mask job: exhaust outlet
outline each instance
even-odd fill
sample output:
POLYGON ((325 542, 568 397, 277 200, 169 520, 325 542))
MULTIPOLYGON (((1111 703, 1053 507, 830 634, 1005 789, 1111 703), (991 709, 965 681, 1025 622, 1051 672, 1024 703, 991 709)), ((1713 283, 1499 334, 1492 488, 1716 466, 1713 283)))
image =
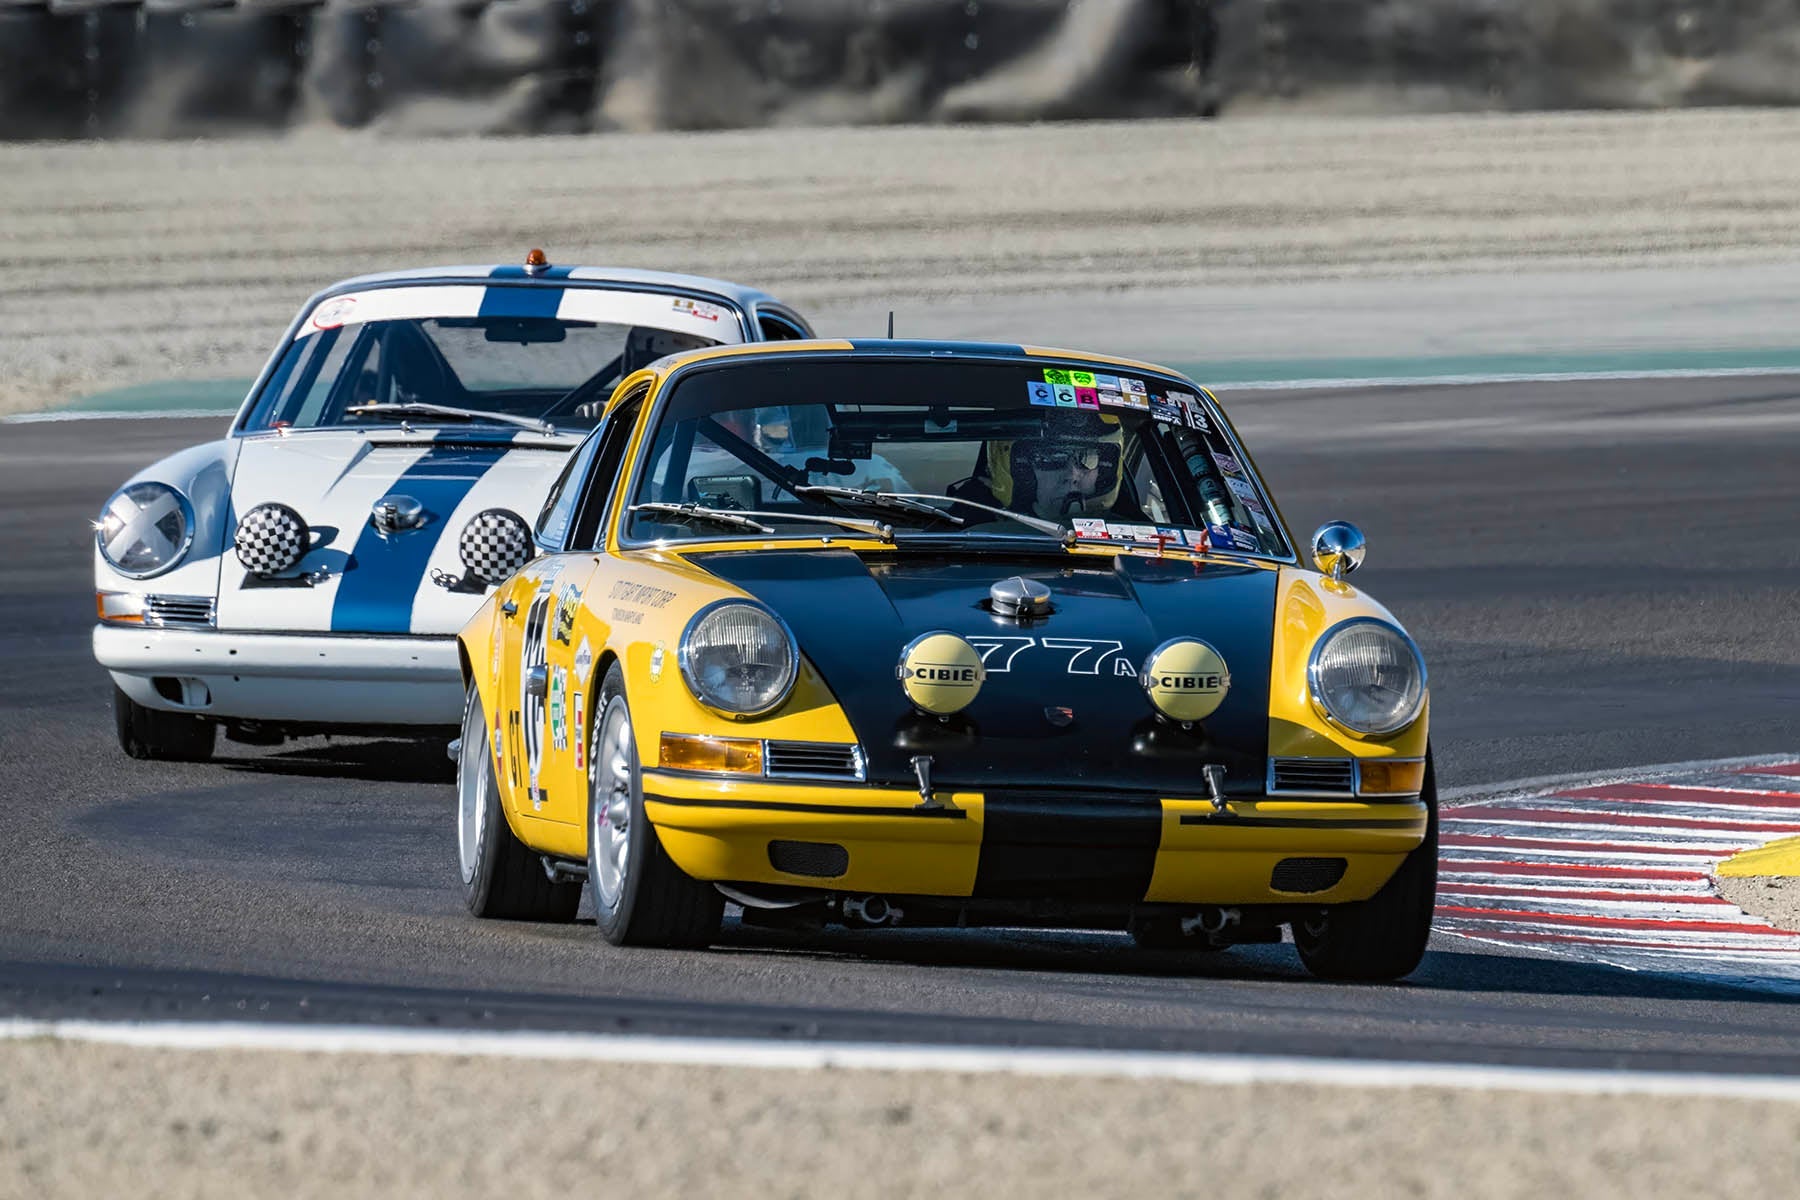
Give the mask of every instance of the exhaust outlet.
POLYGON ((902 914, 900 910, 889 903, 884 896, 877 895, 847 897, 842 900, 840 908, 843 916, 847 922, 854 921, 870 927, 877 927, 889 924, 897 924, 902 914))

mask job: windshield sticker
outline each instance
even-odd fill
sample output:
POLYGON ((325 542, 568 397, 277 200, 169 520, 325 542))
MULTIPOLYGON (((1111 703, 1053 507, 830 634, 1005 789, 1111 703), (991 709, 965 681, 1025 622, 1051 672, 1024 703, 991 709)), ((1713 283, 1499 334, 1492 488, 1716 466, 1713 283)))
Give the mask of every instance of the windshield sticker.
POLYGON ((1182 532, 1188 546, 1199 551, 1205 551, 1210 549, 1210 542, 1207 532, 1203 529, 1184 529, 1182 532))
POLYGON ((1210 427, 1197 396, 1187 393, 1170 391, 1169 398, 1181 408, 1189 427, 1205 432, 1210 432, 1210 427))
POLYGON ((1096 376, 1089 371, 1070 371, 1070 382, 1078 388, 1096 388, 1096 376))
POLYGON ((1056 400, 1052 385, 1046 382, 1027 381, 1028 402, 1033 405, 1055 407, 1056 400))
POLYGON ((1099 403, 1103 406, 1111 406, 1118 407, 1127 405, 1126 397, 1117 390, 1102 387, 1096 390, 1099 403))
POLYGON ((1252 509, 1252 516, 1257 526, 1273 545, 1276 541, 1276 532, 1270 519, 1260 510, 1252 509))
POLYGON ((715 304, 684 297, 675 297, 672 303, 672 308, 677 313, 712 323, 718 323, 726 314, 726 310, 715 304))
POLYGON ((1186 425, 1185 415, 1179 405, 1170 399, 1160 396, 1150 396, 1149 407, 1154 419, 1176 425, 1186 425))
POLYGON ((1054 385, 1072 385, 1071 373, 1065 370, 1050 368, 1045 368, 1043 374, 1045 382, 1054 385))
POLYGON ((1120 390, 1128 394, 1143 397, 1147 396, 1147 389, 1145 384, 1142 380, 1122 377, 1120 381, 1120 390))
POLYGON ((1260 543, 1254 534, 1233 526, 1209 526, 1209 534, 1212 545, 1219 548, 1253 552, 1260 550, 1260 543))
POLYGON ((1087 409, 1099 409, 1098 393, 1096 389, 1090 386, 1083 386, 1078 384, 1074 387, 1077 407, 1087 409))
POLYGON ((1243 477, 1235 475, 1227 475, 1226 481, 1232 492, 1242 499, 1249 500, 1255 500, 1257 495, 1253 486, 1243 477))
POLYGON ((312 322, 314 328, 322 330, 337 328, 352 318, 356 305, 356 298, 351 296, 337 298, 320 305, 313 315, 312 322))
POLYGON ((1054 384, 1055 401, 1058 407, 1077 407, 1076 391, 1073 385, 1065 383, 1054 384))
POLYGON ((1101 390, 1120 391, 1120 382, 1117 376, 1105 374, 1094 374, 1094 386, 1101 390))
POLYGON ((1236 458, 1231 454, 1214 451, 1211 456, 1222 472, 1228 475, 1240 475, 1244 473, 1242 467, 1236 458))
POLYGON ((1077 538, 1108 540, 1110 535, 1106 521, 1102 518, 1090 517, 1073 517, 1072 522, 1077 538))

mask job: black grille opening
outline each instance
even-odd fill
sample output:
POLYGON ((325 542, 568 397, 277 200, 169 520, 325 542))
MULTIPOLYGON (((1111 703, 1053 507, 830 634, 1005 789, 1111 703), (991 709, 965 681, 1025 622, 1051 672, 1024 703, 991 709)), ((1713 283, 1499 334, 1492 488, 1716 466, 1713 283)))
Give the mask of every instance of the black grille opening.
POLYGON ((856 745, 770 741, 765 746, 765 773, 772 777, 820 777, 856 780, 861 778, 861 762, 856 745))
POLYGON ((1270 884, 1271 890, 1290 893, 1314 893, 1328 890, 1341 882, 1347 867, 1347 860, 1341 858, 1297 857, 1280 860, 1273 869, 1270 884))
POLYGON ((773 840, 768 845, 769 860, 774 868, 785 873, 817 878, 834 878, 846 874, 850 858, 846 848, 840 844, 782 840, 773 840))
POLYGON ((1352 760, 1347 759, 1274 758, 1271 764, 1271 791, 1318 792, 1349 795, 1354 793, 1354 773, 1352 760))

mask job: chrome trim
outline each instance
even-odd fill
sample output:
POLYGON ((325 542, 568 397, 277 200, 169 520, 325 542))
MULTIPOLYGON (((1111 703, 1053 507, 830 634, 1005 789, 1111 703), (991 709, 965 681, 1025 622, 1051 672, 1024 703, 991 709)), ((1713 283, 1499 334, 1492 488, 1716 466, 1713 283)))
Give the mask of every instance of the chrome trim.
POLYGON ((1418 719, 1429 691, 1428 671, 1422 654, 1409 635, 1396 624, 1373 617, 1361 616, 1344 620, 1328 628, 1316 641, 1309 655, 1306 673, 1309 696, 1315 709, 1330 725, 1358 737, 1389 737, 1406 729, 1418 719), (1414 656, 1420 673, 1420 692, 1418 705, 1408 717, 1393 728, 1379 731, 1362 730, 1348 724, 1331 712, 1323 700, 1318 680, 1320 655, 1323 649, 1342 631, 1359 624, 1375 624, 1386 628, 1398 635, 1414 656))
POLYGON ((1269 756, 1266 762, 1265 794, 1274 796, 1343 799, 1356 797, 1361 794, 1360 768, 1357 758, 1347 756, 1269 756), (1336 790, 1277 788, 1275 780, 1277 761, 1296 763, 1347 763, 1349 767, 1348 790, 1336 790))
POLYGON ((762 757, 764 778, 783 780, 812 780, 862 783, 866 781, 866 758, 859 743, 842 743, 805 742, 782 739, 764 739, 762 757), (822 771, 776 770, 771 767, 771 747, 791 748, 795 753, 828 752, 848 757, 848 773, 841 771, 822 771))
POLYGON ((192 505, 187 496, 180 489, 157 480, 139 480, 115 490, 102 507, 101 519, 93 523, 96 548, 102 560, 114 571, 123 577, 138 580, 153 578, 166 573, 184 562, 194 540, 196 519, 192 505), (167 562, 151 570, 143 572, 128 571, 113 560, 106 550, 102 527, 106 513, 110 510, 113 501, 131 488, 147 485, 164 488, 176 498, 184 520, 184 536, 180 546, 167 562))
POLYGON ((1348 521, 1331 521, 1322 525, 1315 531, 1311 540, 1311 552, 1315 568, 1322 574, 1336 581, 1341 581, 1361 566, 1366 555, 1366 539, 1358 527, 1348 521))
POLYGON ((150 594, 143 597, 142 625, 155 627, 214 628, 216 623, 216 598, 208 596, 179 596, 150 594))
POLYGON ((786 701, 798 679, 799 658, 797 641, 788 625, 768 606, 747 598, 726 598, 708 603, 695 612, 683 629, 678 645, 678 666, 684 682, 697 702, 711 711, 730 717, 753 718, 765 715, 773 711, 786 701), (708 701, 696 685, 691 665, 691 635, 700 622, 714 610, 729 605, 740 605, 759 610, 775 622, 787 639, 789 679, 776 698, 762 708, 752 711, 736 711, 720 707, 708 701))

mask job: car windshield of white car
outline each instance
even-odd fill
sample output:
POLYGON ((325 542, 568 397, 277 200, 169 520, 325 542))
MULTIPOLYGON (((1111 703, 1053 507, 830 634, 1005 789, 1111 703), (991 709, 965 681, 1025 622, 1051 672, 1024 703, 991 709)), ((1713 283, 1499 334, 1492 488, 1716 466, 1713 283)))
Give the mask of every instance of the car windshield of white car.
MULTIPOLYGON (((634 322, 579 319, 558 315, 482 314, 461 316, 411 315, 305 327, 286 349, 244 426, 247 430, 392 427, 394 415, 405 415, 413 425, 478 422, 484 413, 513 428, 536 420, 574 431, 593 427, 614 384, 627 374, 668 354, 739 340, 733 323, 697 331, 634 322), (406 405, 429 405, 462 412, 433 415, 406 405)), ((671 324, 686 318, 677 311, 665 319, 671 324)))
MULTIPOLYGON (((633 504, 698 504, 714 510, 754 511, 782 536, 818 536, 800 524, 807 514, 852 512, 933 537, 1036 535, 1058 528, 1084 540, 1146 541, 1258 556, 1286 556, 1287 546, 1271 505, 1211 404, 1189 383, 1141 372, 1123 375, 1095 364, 1033 364, 965 359, 820 358, 739 359, 698 366, 678 379, 657 413, 648 452, 632 486, 633 504), (790 511, 798 524, 786 529, 777 518, 790 511)), ((689 524, 677 527, 643 511, 627 518, 627 540, 716 539, 740 534, 689 524)))

